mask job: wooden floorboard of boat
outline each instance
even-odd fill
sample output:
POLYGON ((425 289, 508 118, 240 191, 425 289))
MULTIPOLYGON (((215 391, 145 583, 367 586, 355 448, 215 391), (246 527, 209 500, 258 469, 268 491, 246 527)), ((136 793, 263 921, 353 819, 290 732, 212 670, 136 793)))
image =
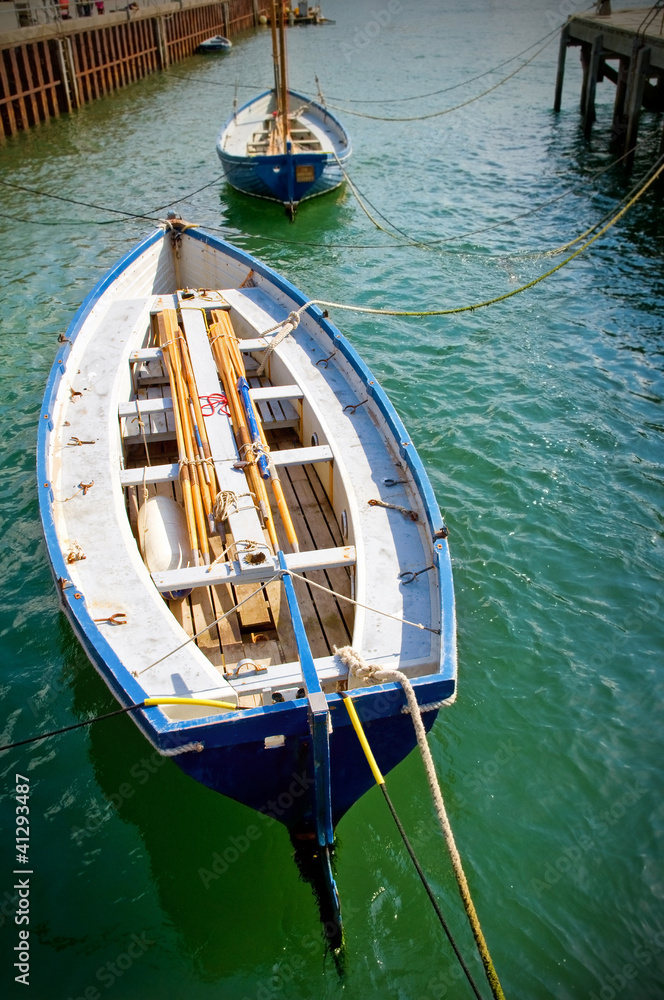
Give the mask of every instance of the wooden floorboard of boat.
MULTIPOLYGON (((324 571, 331 590, 348 597, 351 593, 350 570, 342 568, 335 568, 324 571)), ((318 540, 318 546, 323 547, 338 547, 347 544, 347 539, 344 539, 334 517, 325 517, 325 527, 329 533, 329 539, 323 534, 318 540)), ((330 505, 314 466, 302 466, 302 471, 305 476, 314 495, 323 510, 330 505)), ((338 601, 338 610, 345 623, 350 640, 352 633, 354 618, 353 606, 345 601, 338 601)))
MULTIPOLYGON (((321 485, 319 492, 312 488, 311 479, 319 479, 312 466, 295 466, 281 470, 280 479, 298 538, 300 551, 311 551, 322 546, 343 544, 330 506, 321 485)), ((352 634, 346 622, 352 622, 352 606, 343 601, 338 601, 333 595, 309 586, 297 579, 295 585, 298 598, 307 609, 308 635, 320 636, 320 643, 316 637, 314 656, 331 655, 334 646, 347 645, 352 634)), ((325 571, 316 571, 305 574, 307 579, 350 597, 350 578, 344 569, 325 571)), ((295 447, 298 442, 285 434, 273 434, 270 443, 273 450, 295 447)))

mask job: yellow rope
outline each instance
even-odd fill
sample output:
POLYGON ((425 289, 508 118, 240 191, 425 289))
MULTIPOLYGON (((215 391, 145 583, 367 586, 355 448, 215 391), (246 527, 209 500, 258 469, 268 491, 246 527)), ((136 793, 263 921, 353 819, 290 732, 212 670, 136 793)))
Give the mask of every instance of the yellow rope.
MULTIPOLYGON (((547 255, 552 256, 564 252, 582 240, 596 230, 606 219, 610 218, 612 209, 598 220, 595 224, 591 226, 573 240, 551 251, 547 251, 547 255)), ((652 172, 656 170, 662 159, 659 159, 638 184, 645 184, 652 172)), ((635 190, 640 190, 639 186, 635 185, 627 195, 618 203, 622 205, 629 200, 635 190)), ((624 157, 633 154, 634 150, 633 148, 624 154, 624 157)))
POLYGON ((327 301, 318 299, 309 301, 302 309, 315 305, 374 315, 418 317, 450 315, 474 310, 504 301, 536 285, 552 275, 578 256, 619 221, 664 171, 664 156, 658 168, 629 201, 610 221, 584 244, 557 265, 538 277, 516 289, 498 296, 470 305, 446 309, 424 310, 400 310, 378 309, 327 301))
POLYGON ((160 696, 146 698, 142 704, 147 707, 166 705, 179 705, 202 706, 221 708, 234 711, 238 711, 238 706, 232 703, 218 700, 178 697, 160 696))

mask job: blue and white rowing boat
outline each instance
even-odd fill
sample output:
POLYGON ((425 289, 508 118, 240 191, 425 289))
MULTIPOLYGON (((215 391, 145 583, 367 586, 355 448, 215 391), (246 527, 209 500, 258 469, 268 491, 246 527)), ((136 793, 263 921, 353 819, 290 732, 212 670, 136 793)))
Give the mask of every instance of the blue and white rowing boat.
POLYGON ((429 729, 443 700, 454 697, 456 681, 455 611, 447 531, 421 461, 398 415, 372 373, 322 310, 276 272, 234 247, 175 218, 124 256, 88 294, 62 340, 46 389, 39 429, 38 464, 40 511, 48 553, 63 609, 90 660, 150 743, 196 780, 285 824, 295 840, 311 841, 322 859, 332 905, 336 899, 329 859, 337 823, 373 780, 343 701, 351 693, 381 771, 388 772, 413 749, 416 737, 400 683, 379 681, 380 669, 397 669, 410 678, 429 729))
POLYGON ((278 34, 274 17, 272 22, 275 74, 275 87, 254 98, 234 113, 224 126, 217 141, 217 149, 228 183, 237 190, 258 197, 283 203, 292 219, 299 203, 335 189, 343 183, 345 166, 351 154, 351 143, 345 129, 324 105, 288 88, 286 73, 285 28, 280 20, 278 34))

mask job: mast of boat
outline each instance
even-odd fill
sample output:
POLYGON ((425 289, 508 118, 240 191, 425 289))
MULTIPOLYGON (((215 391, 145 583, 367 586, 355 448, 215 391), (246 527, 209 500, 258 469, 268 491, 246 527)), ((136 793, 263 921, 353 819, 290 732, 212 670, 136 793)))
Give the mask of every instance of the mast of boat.
POLYGON ((283 1, 279 0, 280 15, 279 20, 279 47, 281 78, 281 104, 283 147, 284 154, 287 153, 287 145, 290 139, 288 112, 287 60, 286 53, 285 22, 285 15, 283 1))
POLYGON ((275 111, 275 124, 278 125, 281 116, 280 79, 280 65, 277 32, 276 11, 276 4, 275 0, 271 0, 271 15, 270 19, 272 40, 273 65, 274 73, 274 89, 276 110, 275 111))
POLYGON ((271 0, 271 15, 270 20, 271 26, 275 91, 275 102, 276 106, 275 115, 277 131, 281 130, 282 142, 282 153, 287 153, 287 143, 289 139, 287 75, 286 58, 286 47, 284 25, 284 13, 282 0, 271 0))

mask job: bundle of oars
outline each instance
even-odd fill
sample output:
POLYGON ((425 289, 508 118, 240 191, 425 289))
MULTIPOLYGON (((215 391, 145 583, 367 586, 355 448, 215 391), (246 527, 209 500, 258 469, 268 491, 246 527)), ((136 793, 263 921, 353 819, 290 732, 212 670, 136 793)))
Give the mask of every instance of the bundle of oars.
POLYGON ((179 327, 176 310, 164 310, 152 316, 153 334, 162 351, 169 377, 179 456, 180 476, 189 537, 194 564, 209 564, 208 522, 218 490, 217 480, 186 339, 179 327))
POLYGON ((288 542, 293 552, 299 551, 298 541, 276 468, 268 458, 269 449, 259 414, 250 397, 243 359, 228 313, 222 310, 212 310, 212 323, 209 329, 209 336, 218 371, 224 387, 239 450, 246 465, 245 469, 250 489, 256 498, 264 517, 266 528, 275 551, 280 547, 270 508, 265 481, 269 478, 288 542))

